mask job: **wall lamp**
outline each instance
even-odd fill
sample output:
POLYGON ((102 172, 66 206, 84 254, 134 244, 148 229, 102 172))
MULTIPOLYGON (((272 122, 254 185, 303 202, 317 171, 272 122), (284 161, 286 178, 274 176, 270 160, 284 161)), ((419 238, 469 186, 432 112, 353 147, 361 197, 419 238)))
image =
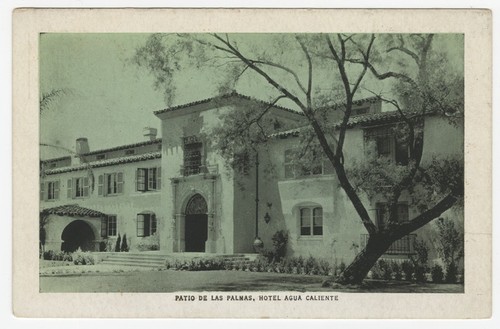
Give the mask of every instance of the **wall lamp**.
POLYGON ((271 219, 271 218, 268 212, 267 211, 264 217, 264 219, 267 225, 270 221, 271 219))

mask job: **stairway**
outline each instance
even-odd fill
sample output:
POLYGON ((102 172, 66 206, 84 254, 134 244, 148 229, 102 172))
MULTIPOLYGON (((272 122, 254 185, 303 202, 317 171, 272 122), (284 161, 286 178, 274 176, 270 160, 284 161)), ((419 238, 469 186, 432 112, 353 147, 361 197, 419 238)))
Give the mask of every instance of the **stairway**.
POLYGON ((154 268, 165 267, 165 262, 166 256, 158 254, 136 253, 122 252, 124 253, 114 253, 103 259, 102 264, 109 265, 130 266, 143 267, 154 268))
POLYGON ((164 267, 166 259, 170 262, 177 260, 184 261, 207 259, 223 259, 224 261, 234 265, 239 264, 243 264, 247 265, 252 263, 258 255, 254 254, 216 254, 194 253, 175 253, 169 254, 135 253, 123 252, 125 253, 113 253, 102 260, 102 264, 109 265, 130 266, 154 268, 164 267))

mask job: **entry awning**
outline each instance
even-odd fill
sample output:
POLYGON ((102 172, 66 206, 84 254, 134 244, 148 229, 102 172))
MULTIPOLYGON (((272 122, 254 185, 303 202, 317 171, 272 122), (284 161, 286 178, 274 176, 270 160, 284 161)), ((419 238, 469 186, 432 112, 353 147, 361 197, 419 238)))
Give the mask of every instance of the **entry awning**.
POLYGON ((41 211, 48 214, 52 214, 62 216, 77 216, 98 217, 102 217, 107 215, 98 211, 82 207, 76 204, 72 204, 70 205, 64 205, 56 207, 45 209, 41 211))

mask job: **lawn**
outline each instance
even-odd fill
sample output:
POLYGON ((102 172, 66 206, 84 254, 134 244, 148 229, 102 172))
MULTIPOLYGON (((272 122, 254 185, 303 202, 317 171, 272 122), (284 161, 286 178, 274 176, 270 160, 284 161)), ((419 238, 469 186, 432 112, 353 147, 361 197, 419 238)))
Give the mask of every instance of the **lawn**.
POLYGON ((362 287, 352 288, 343 287, 334 289, 321 287, 321 283, 326 277, 318 276, 234 271, 202 271, 196 272, 165 270, 159 271, 139 271, 135 270, 126 272, 96 272, 80 274, 68 274, 40 276, 40 292, 152 292, 203 291, 295 291, 299 292, 312 291, 332 292, 333 291, 358 293, 363 292, 377 292, 398 293, 409 292, 432 293, 463 293, 463 285, 455 284, 434 284, 428 283, 422 284, 392 281, 368 281, 362 287))

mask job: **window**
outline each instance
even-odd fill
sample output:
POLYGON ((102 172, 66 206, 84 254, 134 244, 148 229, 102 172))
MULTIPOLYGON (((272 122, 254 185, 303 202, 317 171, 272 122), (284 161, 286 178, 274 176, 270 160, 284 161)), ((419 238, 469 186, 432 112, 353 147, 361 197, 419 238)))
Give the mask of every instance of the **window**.
POLYGON ((284 172, 285 178, 296 178, 317 175, 321 175, 326 172, 325 168, 328 167, 329 169, 332 165, 328 166, 330 162, 326 160, 316 152, 312 152, 311 158, 309 163, 303 162, 305 163, 301 164, 300 155, 298 150, 285 150, 284 172))
POLYGON ((200 173, 200 168, 202 164, 202 142, 193 142, 191 143, 185 143, 184 148, 184 176, 194 175, 200 173))
POLYGON ((116 215, 109 215, 107 219, 107 236, 116 236, 117 234, 117 219, 116 215))
POLYGON ((323 236, 323 213, 321 207, 301 207, 300 210, 300 236, 323 236))
POLYGON ((135 154, 135 150, 133 149, 127 149, 129 150, 125 150, 125 155, 133 155, 135 154))
POLYGON ((147 191, 155 191, 161 189, 161 167, 154 167, 152 168, 138 168, 136 172, 136 190, 144 192, 147 191))
POLYGON ((84 195, 84 179, 82 178, 77 178, 74 180, 75 186, 75 197, 83 197, 84 195))
POLYGON ((101 218, 101 237, 105 238, 109 236, 113 237, 117 235, 117 216, 115 215, 108 215, 108 216, 101 218))
POLYGON ((393 127, 381 127, 377 128, 373 128, 365 130, 365 139, 368 141, 375 141, 376 152, 379 157, 386 157, 394 161, 400 165, 407 165, 409 156, 408 151, 408 144, 395 136, 394 129, 393 127))
MULTIPOLYGON (((389 217, 389 211, 387 203, 376 203, 376 214, 377 222, 380 229, 387 225, 389 217)), ((397 215, 396 222, 405 222, 409 220, 408 209, 408 203, 398 203, 397 208, 397 215)))
POLYGON ((99 154, 97 155, 96 156, 96 160, 102 160, 106 158, 106 155, 104 154, 99 154))
POLYGON ((40 188, 40 196, 41 200, 55 200, 59 199, 59 181, 50 181, 45 183, 41 183, 40 188))
POLYGON ((123 192, 123 183, 124 185, 123 177, 123 173, 119 172, 115 173, 111 173, 107 174, 99 175, 98 182, 98 195, 102 195, 102 196, 122 194, 123 192))
POLYGON ((73 178, 68 180, 67 183, 67 194, 68 198, 79 198, 88 197, 89 195, 89 181, 88 177, 80 177, 78 178, 73 178))
POLYGON ((143 237, 152 235, 156 233, 157 229, 157 221, 156 217, 154 213, 144 212, 146 213, 141 213, 137 215, 137 236, 139 237, 143 237))

